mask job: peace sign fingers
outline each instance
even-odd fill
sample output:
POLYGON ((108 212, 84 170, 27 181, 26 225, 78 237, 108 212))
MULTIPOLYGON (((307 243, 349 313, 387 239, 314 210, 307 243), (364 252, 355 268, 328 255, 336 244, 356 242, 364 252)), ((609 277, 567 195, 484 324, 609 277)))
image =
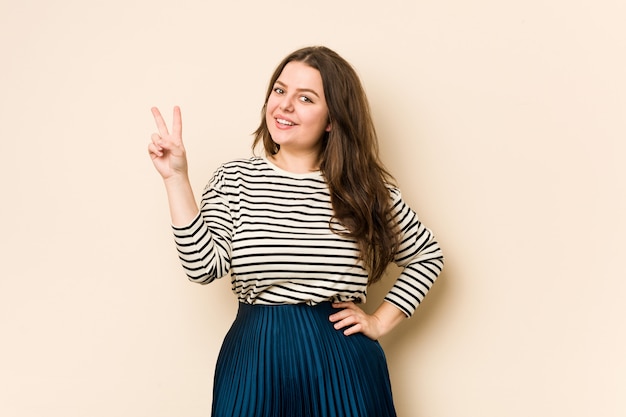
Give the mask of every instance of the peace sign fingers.
MULTIPOLYGON (((175 106, 173 112, 173 119, 172 132, 171 136, 179 139, 182 138, 182 120, 181 111, 179 106, 175 106)), ((165 122, 158 108, 152 106, 151 111, 155 120, 159 134, 163 138, 169 137, 170 135, 169 131, 165 122)))
POLYGON ((168 178, 174 175, 187 172, 187 164, 185 152, 182 140, 182 122, 181 111, 179 107, 175 105, 173 113, 173 120, 171 134, 168 127, 158 108, 152 106, 151 111, 157 127, 158 133, 154 133, 151 137, 151 142, 148 149, 151 158, 155 166, 163 178, 168 178))

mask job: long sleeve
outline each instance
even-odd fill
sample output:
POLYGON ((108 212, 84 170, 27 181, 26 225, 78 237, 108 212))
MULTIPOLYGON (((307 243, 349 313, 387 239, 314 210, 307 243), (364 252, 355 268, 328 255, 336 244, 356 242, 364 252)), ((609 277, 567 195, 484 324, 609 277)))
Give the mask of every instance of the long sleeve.
POLYGON ((207 284, 227 274, 230 270, 233 232, 233 222, 227 198, 228 188, 225 181, 223 169, 218 169, 203 192, 200 212, 190 224, 184 227, 173 227, 175 244, 183 267, 190 281, 203 284, 207 284))
POLYGON ((393 304, 409 316, 413 314, 443 269, 444 260, 442 251, 432 232, 420 222, 417 215, 402 199, 399 190, 393 190, 394 199, 393 212, 398 225, 401 237, 395 263, 399 266, 404 268, 394 285, 384 299, 393 304))

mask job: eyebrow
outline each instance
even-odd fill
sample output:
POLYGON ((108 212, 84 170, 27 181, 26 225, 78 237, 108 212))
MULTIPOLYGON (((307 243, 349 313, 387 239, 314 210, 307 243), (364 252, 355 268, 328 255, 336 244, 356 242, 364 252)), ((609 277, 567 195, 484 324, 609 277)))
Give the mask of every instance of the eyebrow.
MULTIPOLYGON (((298 88, 300 89, 296 89, 296 91, 301 92, 308 92, 313 94, 317 97, 320 98, 319 94, 315 91, 311 89, 305 88, 298 88)), ((279 80, 278 80, 274 83, 279 84, 283 87, 287 87, 287 85, 279 80)))

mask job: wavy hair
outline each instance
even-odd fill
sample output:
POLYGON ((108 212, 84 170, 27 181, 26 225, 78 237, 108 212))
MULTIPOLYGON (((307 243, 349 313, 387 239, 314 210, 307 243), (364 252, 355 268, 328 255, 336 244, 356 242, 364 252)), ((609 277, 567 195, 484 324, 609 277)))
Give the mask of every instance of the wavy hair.
POLYGON ((261 142, 267 155, 275 155, 280 150, 279 145, 273 142, 265 118, 267 102, 277 79, 288 62, 301 62, 320 71, 332 129, 324 134, 319 158, 321 172, 328 184, 334 217, 347 231, 340 232, 332 228, 334 232, 354 239, 360 252, 360 256, 369 274, 368 285, 381 279, 388 264, 392 262, 398 246, 397 226, 393 222, 391 211, 392 203, 388 186, 394 184, 394 179, 379 159, 378 140, 366 94, 357 73, 347 61, 331 49, 321 46, 313 46, 297 50, 285 57, 275 70, 270 80, 263 107, 260 125, 254 133, 253 151, 261 142))

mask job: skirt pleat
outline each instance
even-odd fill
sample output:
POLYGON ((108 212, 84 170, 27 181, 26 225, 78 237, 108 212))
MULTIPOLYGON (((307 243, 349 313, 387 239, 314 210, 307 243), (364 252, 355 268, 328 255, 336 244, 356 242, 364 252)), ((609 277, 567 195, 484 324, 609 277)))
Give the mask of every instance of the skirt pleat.
POLYGON ((225 338, 217 361, 214 384, 212 417, 396 417, 394 408, 386 359, 380 344, 361 334, 346 336, 340 331, 335 330, 328 317, 336 311, 329 302, 313 306, 301 304, 272 306, 260 305, 250 305, 241 303, 235 320, 225 338))

